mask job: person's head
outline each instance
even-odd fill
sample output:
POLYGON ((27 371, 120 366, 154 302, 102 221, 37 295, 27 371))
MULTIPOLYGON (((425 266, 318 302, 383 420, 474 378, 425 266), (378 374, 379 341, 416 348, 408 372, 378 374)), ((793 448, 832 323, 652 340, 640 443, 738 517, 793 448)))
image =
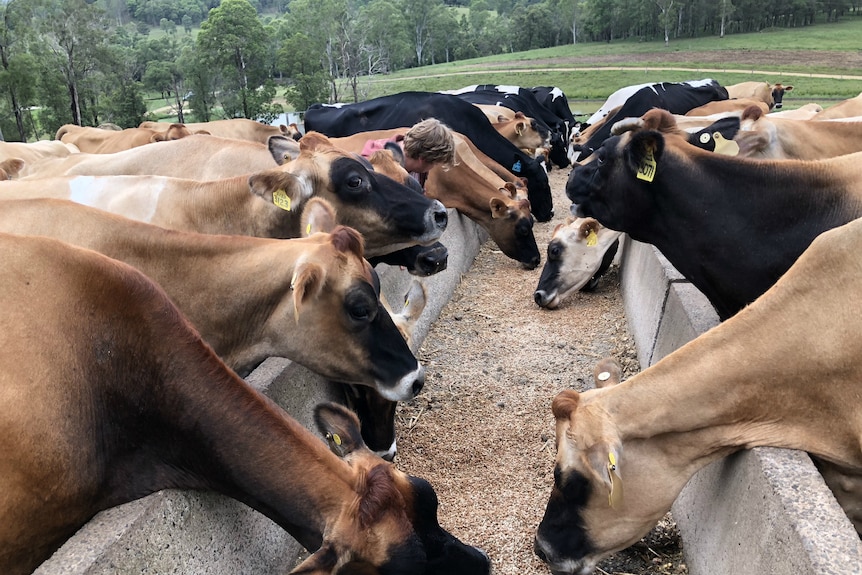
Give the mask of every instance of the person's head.
POLYGON ((426 169, 408 169, 408 171, 426 172, 434 165, 452 166, 455 159, 455 143, 451 130, 444 124, 434 118, 429 118, 416 124, 406 132, 403 142, 406 162, 419 160, 426 169))

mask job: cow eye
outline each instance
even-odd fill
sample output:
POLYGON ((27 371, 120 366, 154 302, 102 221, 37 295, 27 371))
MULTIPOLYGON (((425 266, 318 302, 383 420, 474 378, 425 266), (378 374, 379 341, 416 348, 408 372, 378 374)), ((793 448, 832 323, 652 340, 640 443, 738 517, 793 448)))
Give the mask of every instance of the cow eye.
POLYGON ((550 244, 548 248, 548 258, 558 259, 561 255, 562 251, 561 247, 557 244, 550 244))
POLYGON ((363 322, 368 320, 370 316, 370 310, 369 306, 362 304, 358 304, 350 307, 349 311, 351 318, 357 321, 363 322))
POLYGON ((347 183, 348 187, 352 189, 357 189, 361 187, 363 183, 362 177, 358 175, 354 175, 349 177, 347 183))

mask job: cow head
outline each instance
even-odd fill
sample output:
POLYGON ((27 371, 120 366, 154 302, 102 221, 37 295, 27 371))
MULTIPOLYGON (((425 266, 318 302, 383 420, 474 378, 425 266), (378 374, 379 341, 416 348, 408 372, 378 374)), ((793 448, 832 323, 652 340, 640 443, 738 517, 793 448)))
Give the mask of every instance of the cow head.
POLYGON ((316 575, 342 573, 414 573, 418 575, 486 575, 490 573, 489 557, 478 548, 466 545, 440 526, 437 517, 438 499, 432 487, 426 480, 405 474, 370 452, 363 442, 356 416, 343 407, 331 403, 318 406, 314 415, 317 426, 333 452, 347 463, 345 478, 355 492, 355 501, 343 509, 338 517, 327 525, 320 548, 291 571, 292 575, 316 575))
MULTIPOLYGON (((329 233, 316 231, 318 216, 309 216, 307 225, 311 236, 290 241, 301 249, 293 265, 290 293, 271 313, 267 325, 269 340, 280 341, 289 333, 302 333, 301 337, 291 339, 286 344, 297 348, 291 356, 299 363, 329 379, 343 383, 371 386, 388 400, 406 400, 415 396, 424 384, 424 371, 380 300, 380 283, 376 273, 363 256, 361 236, 353 229, 338 225, 329 233), (338 349, 338 354, 320 354, 321 349, 338 349)), ((305 212, 311 211, 318 206, 311 202, 305 212)))
POLYGON ((556 453, 553 486, 544 515, 536 533, 534 550, 555 574, 589 575, 603 558, 636 542, 646 534, 666 512, 689 476, 682 473, 669 477, 673 470, 665 468, 661 454, 645 452, 637 441, 622 442, 622 431, 602 401, 614 388, 619 379, 618 364, 612 363, 595 371, 597 389, 581 393, 566 389, 554 398, 552 409, 556 424, 556 453))
POLYGON ((493 197, 489 200, 489 206, 491 218, 486 224, 489 233, 503 253, 521 263, 525 269, 534 269, 540 263, 540 257, 533 230, 533 220, 530 210, 530 200, 516 199, 516 187, 508 182, 504 187, 499 189, 501 196, 493 197))
POLYGON ((661 178, 661 160, 665 145, 665 137, 660 131, 649 129, 638 129, 607 139, 586 161, 575 168, 570 174, 566 186, 567 197, 573 202, 572 213, 581 217, 593 217, 609 228, 628 232, 642 219, 649 216, 653 207, 652 186, 654 181, 661 178))
POLYGON ((351 154, 337 148, 323 135, 311 131, 300 140, 300 154, 298 158, 283 165, 282 169, 295 175, 302 182, 305 198, 315 195, 323 197, 332 203, 338 213, 339 221, 360 231, 365 239, 367 256, 375 256, 418 244, 429 244, 439 239, 448 222, 448 215, 443 205, 373 170, 351 154))
POLYGON ((595 285, 599 278, 609 267, 616 253, 621 233, 606 228, 593 218, 569 218, 566 223, 558 225, 547 249, 547 258, 534 294, 534 301, 541 307, 554 310, 575 291, 595 285))
POLYGON ((783 106, 783 97, 786 92, 793 90, 793 86, 784 86, 778 83, 771 86, 772 92, 772 97, 774 104, 774 109, 781 109, 783 106))

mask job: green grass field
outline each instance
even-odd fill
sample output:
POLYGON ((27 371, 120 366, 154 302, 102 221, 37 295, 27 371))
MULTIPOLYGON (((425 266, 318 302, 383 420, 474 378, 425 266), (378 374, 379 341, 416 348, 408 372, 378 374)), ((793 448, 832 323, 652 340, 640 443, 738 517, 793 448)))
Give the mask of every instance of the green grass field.
POLYGON ((473 84, 507 84, 523 86, 552 85, 564 90, 574 111, 591 114, 610 93, 623 86, 654 81, 681 81, 711 77, 726 85, 754 79, 793 84, 795 90, 785 96, 786 107, 790 108, 814 101, 826 106, 836 101, 855 96, 862 92, 862 67, 859 56, 862 45, 862 17, 853 17, 841 22, 790 29, 774 29, 761 33, 674 40, 666 48, 662 41, 651 42, 623 41, 608 43, 588 43, 479 58, 404 70, 389 75, 366 78, 361 81, 362 99, 412 90, 431 91, 454 89, 473 84), (765 51, 794 54, 790 62, 779 54, 772 60, 764 60, 765 51), (596 59, 614 59, 612 64, 596 64, 596 59), (833 58, 834 53, 843 53, 847 57, 833 58), (721 61, 724 53, 729 55, 727 61, 721 61))

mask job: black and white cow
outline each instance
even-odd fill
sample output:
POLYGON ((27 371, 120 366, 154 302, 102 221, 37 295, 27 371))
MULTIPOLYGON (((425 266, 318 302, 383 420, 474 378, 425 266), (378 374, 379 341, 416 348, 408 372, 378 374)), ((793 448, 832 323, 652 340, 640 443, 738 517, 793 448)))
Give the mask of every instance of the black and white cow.
POLYGON ((572 131, 578 123, 573 114, 567 98, 563 91, 559 87, 542 86, 538 86, 530 89, 539 104, 549 110, 556 116, 566 122, 567 128, 565 135, 565 139, 567 142, 572 131))
POLYGON ((498 105, 523 113, 548 129, 550 134, 550 142, 549 159, 555 165, 561 168, 568 166, 570 162, 568 156, 568 124, 547 108, 540 104, 531 90, 517 86, 484 84, 468 86, 460 89, 447 91, 443 93, 454 95, 472 104, 498 105))
POLYGON ((728 99, 727 90, 714 80, 708 79, 677 83, 662 82, 625 87, 612 94, 595 114, 587 120, 587 124, 592 125, 602 122, 601 126, 590 134, 586 141, 573 143, 574 159, 586 157, 601 145, 611 134, 612 125, 622 119, 641 116, 654 107, 666 110, 673 114, 683 114, 692 109, 712 101, 728 99))
POLYGON ((359 132, 407 127, 429 117, 437 118, 472 141, 481 151, 516 175, 526 179, 529 199, 533 216, 540 222, 549 221, 553 216, 553 203, 547 174, 539 162, 519 149, 496 131, 477 107, 453 95, 429 92, 404 92, 353 104, 313 104, 305 113, 305 127, 307 131, 317 131, 332 137, 345 137, 359 132))

